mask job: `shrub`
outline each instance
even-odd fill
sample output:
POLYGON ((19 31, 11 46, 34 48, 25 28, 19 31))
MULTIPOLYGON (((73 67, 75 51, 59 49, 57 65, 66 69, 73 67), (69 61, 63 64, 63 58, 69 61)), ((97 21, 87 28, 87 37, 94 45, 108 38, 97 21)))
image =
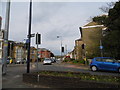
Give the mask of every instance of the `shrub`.
POLYGON ((85 64, 85 61, 84 60, 80 60, 79 63, 84 64, 85 64))

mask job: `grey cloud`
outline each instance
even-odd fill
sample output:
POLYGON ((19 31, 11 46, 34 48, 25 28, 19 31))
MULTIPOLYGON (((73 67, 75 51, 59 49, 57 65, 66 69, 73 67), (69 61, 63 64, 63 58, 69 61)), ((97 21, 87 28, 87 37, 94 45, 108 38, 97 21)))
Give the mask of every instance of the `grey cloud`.
POLYGON ((62 3, 55 3, 51 2, 47 3, 43 2, 45 3, 34 3, 33 12, 34 12, 33 17, 33 23, 38 23, 47 22, 51 19, 50 18, 54 17, 55 13, 56 15, 59 10, 64 4, 62 3))

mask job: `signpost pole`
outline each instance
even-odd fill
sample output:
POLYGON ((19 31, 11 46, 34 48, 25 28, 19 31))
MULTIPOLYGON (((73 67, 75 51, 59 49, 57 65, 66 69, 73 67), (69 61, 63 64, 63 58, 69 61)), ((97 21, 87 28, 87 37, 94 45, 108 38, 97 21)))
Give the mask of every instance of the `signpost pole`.
POLYGON ((100 47, 101 53, 101 57, 103 57, 103 50, 102 41, 100 39, 100 47))
POLYGON ((31 19, 32 15, 32 0, 30 0, 30 5, 29 18, 29 24, 28 37, 28 49, 27 62, 27 73, 31 72, 30 71, 30 49, 31 37, 31 23, 32 17, 31 19))

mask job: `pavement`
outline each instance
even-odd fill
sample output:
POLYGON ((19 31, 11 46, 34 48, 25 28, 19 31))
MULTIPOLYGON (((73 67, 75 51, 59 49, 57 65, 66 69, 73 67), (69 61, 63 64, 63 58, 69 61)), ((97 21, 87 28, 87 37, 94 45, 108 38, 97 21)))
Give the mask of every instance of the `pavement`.
MULTIPOLYGON (((10 64, 6 66, 8 67, 7 71, 7 74, 2 77, 2 88, 6 89, 7 87, 7 89, 10 88, 50 88, 45 86, 41 86, 39 85, 40 86, 29 84, 27 84, 22 81, 22 77, 23 73, 26 73, 26 64, 10 64)), ((83 70, 81 71, 87 72, 91 72, 92 74, 96 74, 98 73, 99 75, 103 75, 101 74, 105 75, 105 73, 108 77, 108 73, 106 72, 101 73, 99 72, 92 72, 88 69, 90 69, 89 66, 83 65, 84 64, 75 65, 68 63, 62 63, 61 65, 61 62, 57 62, 52 65, 43 66, 41 62, 40 64, 40 66, 41 64, 43 68, 47 70, 47 68, 51 68, 51 70, 57 70, 57 69, 60 65, 60 70, 66 69, 65 71, 68 69, 62 67, 68 67, 69 69, 69 71, 75 69, 79 70, 79 71, 83 70)), ((34 72, 36 70, 35 63, 31 63, 30 65, 31 71, 32 73, 32 71, 34 72)), ((115 73, 109 73, 112 75, 115 73)), ((39 67, 40 69, 41 67, 41 66, 39 67)), ((116 72, 115 75, 117 75, 116 72)))
MULTIPOLYGON (((7 87, 7 89, 10 88, 48 88, 50 87, 42 86, 38 86, 30 84, 27 84, 22 81, 22 74, 26 72, 26 70, 22 71, 21 72, 19 68, 18 72, 16 72, 14 71, 18 69, 14 67, 19 66, 21 68, 26 68, 22 66, 25 66, 27 64, 11 64, 7 65, 7 66, 7 67, 11 67, 12 68, 8 68, 7 74, 2 76, 2 80, 3 84, 2 82, 2 88, 6 89, 7 87)), ((72 68, 84 69, 88 69, 88 67, 86 66, 80 65, 82 66, 67 64, 60 64, 62 65, 60 66, 72 68)), ((31 67, 33 67, 33 64, 31 64, 31 67)), ((59 63, 56 65, 60 65, 59 63)))
POLYGON ((82 64, 76 65, 67 63, 63 63, 62 66, 67 67, 79 69, 83 69, 88 70, 89 68, 89 66, 87 65, 82 64))

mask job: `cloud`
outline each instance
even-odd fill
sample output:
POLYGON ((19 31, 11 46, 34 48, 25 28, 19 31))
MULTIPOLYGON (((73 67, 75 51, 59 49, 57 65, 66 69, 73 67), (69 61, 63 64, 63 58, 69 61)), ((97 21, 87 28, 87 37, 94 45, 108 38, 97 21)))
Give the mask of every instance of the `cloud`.
MULTIPOLYGON (((33 3, 32 14, 32 33, 40 33, 42 37, 42 44, 38 46, 42 48, 43 47, 49 49, 55 53, 55 54, 59 54, 60 50, 60 37, 58 40, 57 35, 62 36, 62 38, 63 46, 67 45, 68 49, 68 51, 72 51, 74 47, 75 41, 76 39, 80 38, 80 36, 79 27, 85 25, 87 21, 85 20, 89 19, 90 16, 94 16, 97 15, 102 14, 98 8, 106 3, 96 3, 72 2, 73 3, 67 2, 35 2, 33 3)), ((16 41, 22 41, 27 37, 28 31, 28 24, 29 6, 29 2, 19 3, 12 2, 11 9, 11 13, 10 28, 10 32, 9 38, 16 41)), ((36 46, 35 43, 35 36, 32 40, 31 45, 36 46)))
POLYGON ((72 51, 74 47, 75 41, 76 39, 80 38, 80 34, 79 29, 80 26, 85 25, 87 19, 91 16, 96 15, 101 13, 96 11, 100 11, 98 10, 99 7, 98 6, 102 4, 96 3, 36 3, 33 10, 35 10, 37 11, 34 11, 34 15, 33 20, 34 20, 33 25, 33 30, 34 32, 38 32, 42 34, 42 44, 39 46, 43 47, 48 48, 54 51, 54 52, 59 51, 58 45, 59 47, 60 43, 60 39, 57 39, 58 34, 59 35, 63 37, 62 38, 63 46, 67 45, 68 47, 68 51, 72 51), (39 8, 37 10, 34 8, 39 8), (94 8, 97 7, 98 7, 98 8, 94 8), (89 7, 89 11, 88 9, 89 7))

